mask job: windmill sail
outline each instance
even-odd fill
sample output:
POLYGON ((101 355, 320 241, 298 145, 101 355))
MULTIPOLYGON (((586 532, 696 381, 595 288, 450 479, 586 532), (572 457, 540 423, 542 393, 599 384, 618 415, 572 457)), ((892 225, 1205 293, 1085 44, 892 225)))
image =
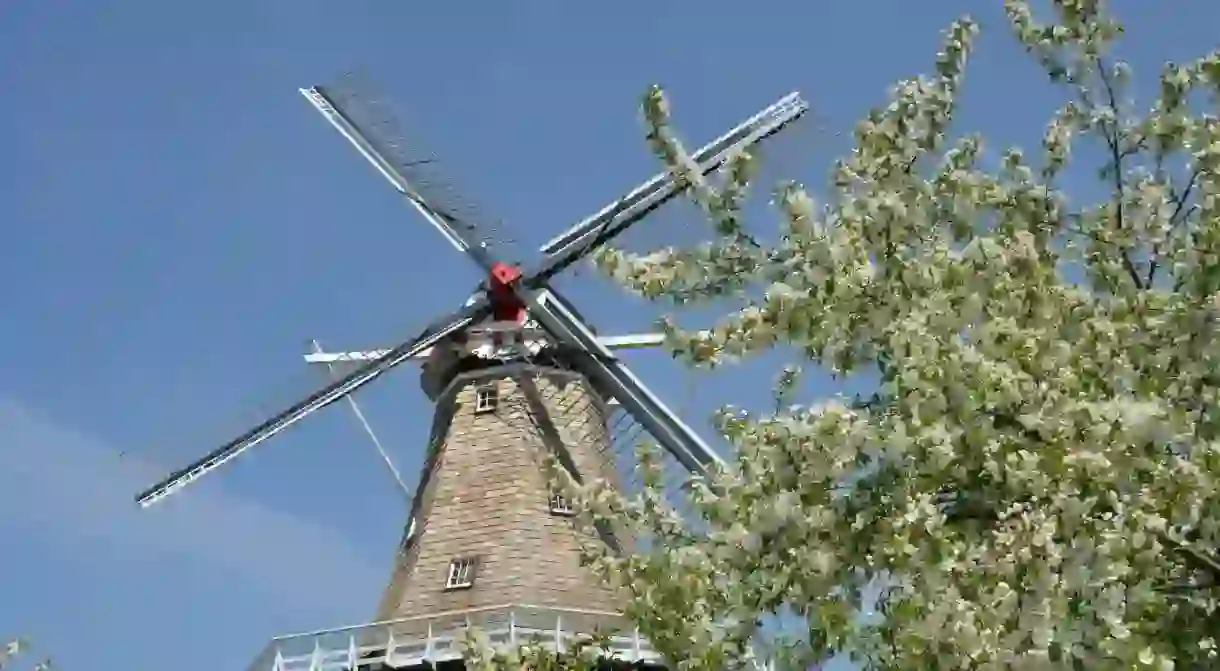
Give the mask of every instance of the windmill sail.
MULTIPOLYGON (((420 169, 433 159, 423 158, 395 132, 393 116, 366 94, 369 86, 349 76, 340 87, 301 90, 314 105, 411 204, 457 248, 489 273, 483 296, 413 339, 408 340, 262 423, 136 497, 145 506, 200 477, 321 408, 339 400, 375 378, 449 336, 459 333, 489 315, 521 315, 525 307, 558 344, 576 353, 570 363, 606 397, 615 399, 663 448, 691 472, 702 473, 719 462, 721 458, 651 392, 598 338, 576 311, 548 285, 553 276, 680 191, 672 176, 659 176, 577 225, 547 249, 556 249, 534 270, 526 273, 496 257, 484 232, 474 226, 478 215, 457 215, 465 200, 453 197, 451 188, 435 189, 434 171, 420 169)), ((698 168, 707 173, 732 155, 768 137, 804 112, 807 107, 796 95, 789 95, 697 152, 698 168)))
POLYGON ((463 195, 434 152, 427 149, 419 137, 407 133, 403 124, 386 100, 384 92, 363 73, 353 71, 329 84, 304 91, 317 106, 309 91, 320 93, 328 104, 351 125, 359 139, 377 158, 373 164, 381 163, 379 171, 397 174, 389 179, 398 190, 408 189, 458 232, 457 237, 466 245, 472 247, 505 245, 513 242, 503 234, 501 224, 489 215, 487 211, 467 195, 463 195))
POLYGON ((418 336, 408 340, 391 349, 381 357, 368 362, 282 411, 274 415, 184 468, 174 472, 161 481, 137 495, 136 500, 143 507, 149 506, 204 476, 257 445, 283 431, 318 410, 343 399, 389 370, 413 357, 416 353, 465 328, 488 312, 487 301, 480 301, 437 322, 418 336))

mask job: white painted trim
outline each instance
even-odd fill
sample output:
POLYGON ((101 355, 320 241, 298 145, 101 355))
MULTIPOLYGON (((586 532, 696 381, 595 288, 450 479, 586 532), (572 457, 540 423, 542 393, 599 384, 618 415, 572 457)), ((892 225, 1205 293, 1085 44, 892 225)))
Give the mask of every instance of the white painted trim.
POLYGON ((480 414, 491 413, 497 411, 499 400, 499 390, 495 382, 491 382, 479 386, 475 390, 474 414, 480 414))
POLYGON ((446 590, 463 589, 473 587, 475 577, 477 558, 471 556, 457 557, 450 562, 445 585, 446 590))
MULTIPOLYGON (((330 364, 348 362, 363 362, 380 358, 390 351, 387 347, 369 350, 361 350, 342 352, 328 352, 318 351, 305 354, 303 359, 310 364, 330 364)), ((660 347, 664 341, 664 335, 657 333, 643 333, 615 336, 599 336, 598 340, 609 350, 618 350, 640 349, 660 347)), ((485 330, 470 330, 465 348, 472 351, 482 347, 492 346, 492 335, 505 329, 485 330)), ((523 338, 521 342, 527 349, 535 350, 550 343, 548 339, 539 331, 528 329, 522 332, 523 338)), ((427 348, 414 355, 411 359, 427 359, 435 348, 427 348)))

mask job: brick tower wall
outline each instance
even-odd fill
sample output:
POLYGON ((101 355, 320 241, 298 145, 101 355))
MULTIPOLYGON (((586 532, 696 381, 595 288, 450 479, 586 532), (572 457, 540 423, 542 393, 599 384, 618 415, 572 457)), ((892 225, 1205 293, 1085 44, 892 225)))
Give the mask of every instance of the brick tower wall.
POLYGON ((460 374, 437 401, 440 426, 448 429, 436 438, 420 481, 423 487, 416 500, 416 535, 396 557, 393 572, 377 613, 378 621, 519 604, 600 611, 618 611, 622 603, 579 560, 581 542, 600 542, 576 529, 572 518, 552 513, 543 462, 551 448, 531 419, 529 398, 520 376, 527 375, 583 479, 615 478, 614 457, 609 447, 604 406, 584 379, 575 373, 519 364, 512 364, 460 374), (446 589, 450 561, 469 556, 478 557, 474 583, 470 588, 446 589), (494 383, 499 398, 495 412, 476 413, 476 389, 494 383))

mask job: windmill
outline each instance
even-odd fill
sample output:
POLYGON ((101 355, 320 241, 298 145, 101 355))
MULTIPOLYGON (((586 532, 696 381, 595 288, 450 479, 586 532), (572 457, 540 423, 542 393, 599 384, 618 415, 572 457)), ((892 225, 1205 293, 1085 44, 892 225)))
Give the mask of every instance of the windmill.
MULTIPOLYGON (((382 350, 325 353, 315 344, 305 361, 337 371, 330 383, 136 496, 139 504, 149 507, 324 407, 347 399, 373 441, 379 443, 350 394, 407 361, 422 362, 422 387, 436 407, 430 439, 391 576, 372 624, 274 639, 252 669, 281 671, 339 669, 416 668, 460 663, 459 639, 464 628, 475 624, 497 644, 511 645, 539 634, 559 648, 574 635, 623 626, 616 609, 621 600, 578 563, 582 533, 565 518, 572 512, 563 497, 549 490, 541 464, 546 455, 554 455, 576 480, 589 477, 618 478, 610 445, 610 415, 629 418, 688 472, 702 473, 720 460, 716 453, 629 370, 615 351, 660 345, 658 335, 599 336, 549 281, 676 195, 681 189, 668 173, 659 174, 543 245, 539 262, 528 270, 502 260, 489 240, 489 228, 480 225, 447 196, 436 194, 427 167, 386 130, 387 122, 354 86, 301 89, 308 101, 455 249, 476 265, 486 278, 462 308, 434 321, 418 335, 382 350)), ((693 159, 705 175, 801 116, 808 105, 792 92, 694 153, 693 159)), ((660 660, 636 633, 614 637, 612 656, 619 661, 647 666, 660 660)), ((631 541, 599 527, 597 537, 619 551, 631 541)))

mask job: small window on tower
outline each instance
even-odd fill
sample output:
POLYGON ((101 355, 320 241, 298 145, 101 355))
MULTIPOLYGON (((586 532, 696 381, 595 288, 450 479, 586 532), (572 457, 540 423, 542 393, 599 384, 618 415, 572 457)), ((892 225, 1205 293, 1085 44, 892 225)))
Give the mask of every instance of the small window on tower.
POLYGON ((576 514, 569 500, 562 493, 552 493, 550 497, 549 506, 551 514, 569 516, 576 514))
POLYGON ((465 557, 452 560, 450 564, 445 589, 463 589, 472 587, 474 582, 477 561, 475 557, 465 557))
POLYGON ((493 384, 479 387, 476 391, 474 413, 479 414, 490 413, 495 412, 498 404, 498 388, 493 384))

